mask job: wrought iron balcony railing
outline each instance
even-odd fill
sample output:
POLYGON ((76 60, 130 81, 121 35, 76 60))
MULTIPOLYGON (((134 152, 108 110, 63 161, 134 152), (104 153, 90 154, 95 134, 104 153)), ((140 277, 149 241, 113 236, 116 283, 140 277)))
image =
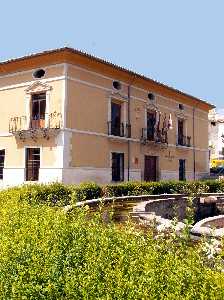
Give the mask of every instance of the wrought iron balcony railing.
POLYGON ((9 121, 9 131, 10 133, 14 133, 24 131, 34 130, 43 129, 60 129, 62 125, 62 115, 61 113, 53 112, 54 113, 40 115, 36 115, 28 119, 27 116, 11 117, 9 121))
POLYGON ((177 146, 180 146, 191 147, 191 138, 190 136, 178 135, 177 138, 177 146))
POLYGON ((108 135, 110 135, 129 138, 131 137, 131 125, 129 124, 120 123, 116 123, 109 121, 108 122, 108 135))
POLYGON ((155 141, 155 131, 150 131, 146 128, 142 128, 141 139, 144 139, 148 141, 155 141))
POLYGON ((142 143, 151 142, 159 143, 168 144, 168 139, 167 132, 160 130, 154 130, 153 132, 148 130, 147 128, 142 128, 141 135, 141 139, 142 143))

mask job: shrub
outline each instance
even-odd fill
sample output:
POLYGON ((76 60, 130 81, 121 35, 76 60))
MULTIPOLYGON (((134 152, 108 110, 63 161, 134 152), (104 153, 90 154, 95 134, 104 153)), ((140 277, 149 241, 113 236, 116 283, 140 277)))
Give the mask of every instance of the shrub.
POLYGON ((102 195, 102 188, 98 185, 96 183, 90 182, 85 182, 87 183, 82 183, 78 185, 71 185, 72 195, 72 202, 81 201, 85 200, 92 199, 100 198, 102 195))
POLYGON ((183 190, 186 185, 186 182, 182 181, 159 181, 161 182, 152 183, 153 185, 153 194, 170 194, 179 193, 183 193, 183 190))
POLYGON ((184 186, 182 186, 182 188, 181 192, 190 195, 199 195, 203 193, 207 193, 209 191, 209 187, 205 181, 188 181, 190 182, 186 182, 184 186))
POLYGON ((60 183, 53 183, 51 184, 39 184, 25 185, 8 189, 9 190, 4 190, 0 192, 0 196, 2 197, 11 198, 17 198, 23 200, 21 201, 26 201, 29 203, 37 204, 39 203, 43 203, 47 204, 51 206, 63 206, 69 204, 71 199, 71 190, 69 186, 64 185, 60 183))
POLYGON ((0 299, 126 299, 224 299, 224 275, 216 265, 211 269, 204 263, 207 258, 200 254, 197 247, 185 243, 176 237, 170 236, 167 240, 154 238, 151 231, 143 232, 130 223, 125 224, 121 227, 117 227, 114 223, 103 224, 99 215, 96 215, 92 218, 86 218, 86 209, 77 209, 66 215, 61 209, 44 205, 34 205, 15 197, 6 201, 0 197, 0 299))
POLYGON ((206 182, 204 183, 209 187, 208 192, 213 193, 220 192, 224 192, 224 181, 214 180, 206 180, 202 182, 206 182))
POLYGON ((203 181, 171 181, 149 182, 125 182, 117 184, 110 184, 102 186, 92 182, 88 182, 77 185, 66 185, 59 183, 54 183, 46 185, 42 184, 25 185, 1 191, 0 196, 4 195, 5 199, 16 197, 18 197, 24 201, 31 203, 44 203, 53 206, 62 206, 80 201, 105 197, 114 197, 134 195, 152 194, 150 195, 167 194, 182 193, 190 195, 195 194, 199 194, 209 192, 224 192, 224 182, 213 180, 207 180, 203 181))
POLYGON ((208 183, 204 181, 193 181, 189 182, 183 181, 161 181, 157 182, 126 182, 118 184, 110 184, 103 187, 103 195, 106 197, 115 197, 131 195, 152 194, 152 195, 165 194, 183 193, 188 194, 198 194, 208 192, 209 188, 208 183))
POLYGON ((134 195, 138 194, 137 191, 141 189, 141 192, 146 191, 142 189, 141 188, 142 183, 140 182, 123 182, 125 183, 114 184, 110 184, 103 186, 102 192, 104 197, 117 197, 130 195, 134 195))

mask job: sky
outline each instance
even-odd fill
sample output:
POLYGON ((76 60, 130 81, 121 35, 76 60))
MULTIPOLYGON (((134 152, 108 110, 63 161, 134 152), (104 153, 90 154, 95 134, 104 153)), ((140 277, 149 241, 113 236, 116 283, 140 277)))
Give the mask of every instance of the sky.
POLYGON ((207 101, 216 105, 219 110, 224 110, 224 90, 223 86, 224 56, 224 0, 218 0, 112 0, 62 0, 40 0, 36 1, 30 0, 1 0, 0 5, 0 61, 46 50, 67 46, 79 49, 127 68, 207 101))

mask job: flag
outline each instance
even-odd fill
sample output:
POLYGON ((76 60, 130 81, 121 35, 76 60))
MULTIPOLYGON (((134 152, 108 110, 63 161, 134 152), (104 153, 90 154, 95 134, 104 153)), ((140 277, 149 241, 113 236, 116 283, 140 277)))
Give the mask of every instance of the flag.
POLYGON ((172 119, 171 114, 169 114, 168 127, 168 129, 173 129, 172 124, 172 119))

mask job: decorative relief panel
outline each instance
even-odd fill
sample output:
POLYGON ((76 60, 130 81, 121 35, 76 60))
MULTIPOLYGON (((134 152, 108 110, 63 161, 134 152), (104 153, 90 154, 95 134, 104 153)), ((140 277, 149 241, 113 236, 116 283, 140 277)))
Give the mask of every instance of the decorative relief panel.
POLYGON ((45 83, 39 82, 41 81, 37 81, 35 82, 26 89, 25 91, 27 94, 31 94, 45 92, 52 90, 52 87, 45 83))

